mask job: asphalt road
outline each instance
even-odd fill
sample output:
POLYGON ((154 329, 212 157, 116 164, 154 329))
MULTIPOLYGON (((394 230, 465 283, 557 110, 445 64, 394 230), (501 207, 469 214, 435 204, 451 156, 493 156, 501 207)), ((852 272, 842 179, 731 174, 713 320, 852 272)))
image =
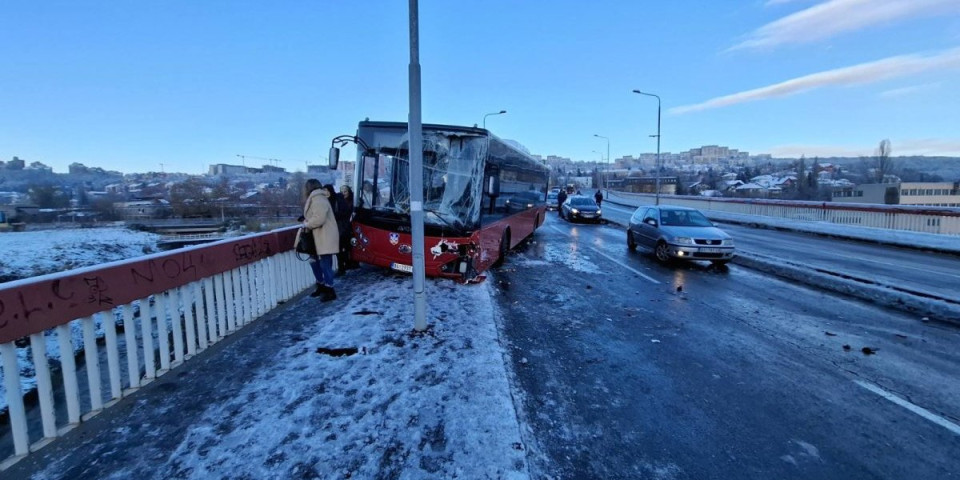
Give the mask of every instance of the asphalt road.
MULTIPOLYGON (((808 234, 766 229, 760 229, 722 223, 720 227, 733 237, 739 251, 759 254, 825 270, 840 272, 887 285, 895 286, 960 303, 960 257, 946 254, 881 245, 808 234)), ((606 216, 625 225, 635 209, 605 202, 603 209, 606 216)))
POLYGON ((959 330, 785 282, 734 265, 722 269, 701 265, 661 266, 646 254, 627 251, 622 227, 566 224, 553 214, 527 245, 510 254, 504 267, 490 276, 498 284, 502 334, 510 354, 523 419, 529 427, 527 449, 538 478, 633 478, 700 479, 838 478, 940 479, 960 477, 960 381, 959 330), (864 346, 875 350, 875 354, 863 354, 864 346))

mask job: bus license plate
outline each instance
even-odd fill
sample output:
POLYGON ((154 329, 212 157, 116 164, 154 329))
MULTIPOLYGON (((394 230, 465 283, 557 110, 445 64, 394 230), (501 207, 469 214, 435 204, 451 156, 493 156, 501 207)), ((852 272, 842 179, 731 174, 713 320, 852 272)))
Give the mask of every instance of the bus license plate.
POLYGON ((717 248, 702 248, 701 247, 700 252, 705 253, 723 253, 723 249, 717 248))
POLYGON ((397 263, 391 263, 391 268, 395 270, 408 273, 412 273, 414 268, 410 265, 403 264, 397 263))

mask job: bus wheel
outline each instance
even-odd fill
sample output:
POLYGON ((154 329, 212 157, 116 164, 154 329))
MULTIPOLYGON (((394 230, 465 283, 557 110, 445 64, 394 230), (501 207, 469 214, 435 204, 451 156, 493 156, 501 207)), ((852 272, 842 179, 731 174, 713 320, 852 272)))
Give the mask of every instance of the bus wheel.
POLYGON ((502 236, 499 248, 499 257, 493 265, 494 267, 498 267, 502 266, 505 260, 507 253, 509 249, 510 235, 509 230, 505 230, 502 236))

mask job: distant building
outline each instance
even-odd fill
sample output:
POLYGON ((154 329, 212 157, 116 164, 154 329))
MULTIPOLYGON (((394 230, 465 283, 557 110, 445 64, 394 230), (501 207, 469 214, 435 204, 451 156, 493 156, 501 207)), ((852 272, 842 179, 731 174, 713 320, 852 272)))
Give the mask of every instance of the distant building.
POLYGON ((29 163, 31 164, 25 168, 29 170, 42 171, 52 173, 52 168, 40 162, 34 162, 29 163))
POLYGON ((232 165, 224 164, 214 164, 209 166, 209 175, 235 175, 244 174, 248 171, 247 167, 243 166, 232 165))
POLYGON ((900 205, 919 205, 953 207, 960 207, 960 182, 904 182, 900 184, 900 205))
POLYGON ((833 189, 831 201, 845 203, 864 203, 900 205, 915 205, 949 207, 960 207, 960 182, 901 182, 899 183, 865 184, 845 186, 833 189))
POLYGON ((161 218, 167 215, 172 211, 168 201, 161 199, 147 200, 125 202, 118 202, 114 203, 114 209, 125 219, 138 219, 161 218))
POLYGON ((25 161, 15 156, 14 155, 13 159, 6 163, 5 168, 8 170, 23 170, 25 167, 25 161))
POLYGON ((263 173, 285 173, 286 171, 285 169, 280 167, 269 165, 264 165, 261 169, 262 174, 263 173))

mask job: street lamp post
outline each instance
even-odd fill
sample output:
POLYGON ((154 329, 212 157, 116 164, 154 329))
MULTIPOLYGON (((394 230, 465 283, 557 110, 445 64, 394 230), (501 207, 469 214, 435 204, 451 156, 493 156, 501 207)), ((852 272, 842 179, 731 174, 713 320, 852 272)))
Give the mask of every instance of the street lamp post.
POLYGON ((421 333, 427 328, 426 315, 424 240, 423 205, 423 148, 421 98, 421 72, 419 60, 419 17, 418 0, 409 0, 410 61, 408 70, 409 78, 409 117, 408 121, 410 170, 409 175, 410 207, 413 287, 414 293, 414 330, 421 333))
POLYGON ((657 138, 656 177, 656 205, 659 205, 660 191, 660 177, 661 173, 660 158, 660 136, 661 100, 659 96, 655 94, 642 92, 639 90, 633 90, 633 92, 642 95, 654 97, 657 99, 658 103, 657 128, 657 135, 649 135, 652 137, 654 136, 657 138))
MULTIPOLYGON (((607 143, 607 155, 606 160, 607 164, 607 170, 609 170, 609 163, 611 162, 610 153, 610 142, 608 137, 597 135, 599 134, 594 134, 594 137, 605 139, 607 143)), ((604 176, 604 189, 609 190, 607 182, 608 182, 607 177, 609 173, 608 171, 604 176)), ((607 192, 607 198, 609 198, 609 192, 607 192)))
POLYGON ((485 122, 487 117, 492 115, 496 115, 505 114, 508 112, 505 110, 500 110, 502 111, 491 113, 485 114, 483 118, 483 128, 486 129, 485 122))

